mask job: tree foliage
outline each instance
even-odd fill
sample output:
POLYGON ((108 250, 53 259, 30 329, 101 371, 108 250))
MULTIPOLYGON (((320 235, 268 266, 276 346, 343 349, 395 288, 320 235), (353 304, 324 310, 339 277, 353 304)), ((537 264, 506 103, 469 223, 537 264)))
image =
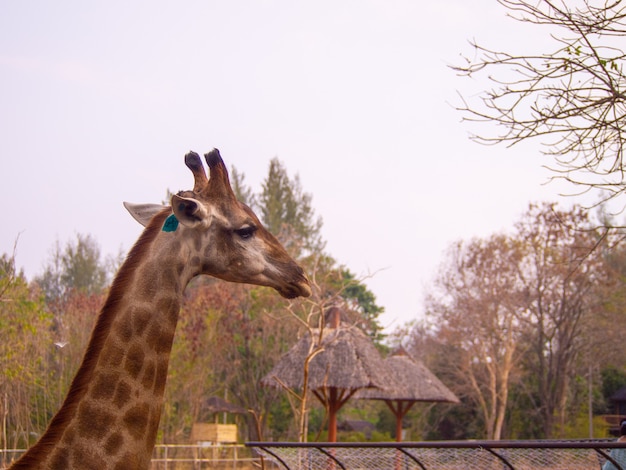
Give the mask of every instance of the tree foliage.
MULTIPOLYGON (((483 429, 477 437, 498 439, 517 430, 525 438, 565 437, 570 422, 580 417, 579 410, 589 399, 586 383, 594 379, 588 373, 597 362, 597 354, 611 355, 606 336, 598 330, 598 325, 617 320, 609 311, 605 288, 617 274, 608 265, 603 243, 608 241, 605 231, 597 229, 580 207, 562 211, 552 204, 530 205, 512 232, 454 244, 428 296, 429 327, 416 330, 433 338, 430 344, 445 354, 445 361, 431 360, 436 374, 449 378, 453 391, 463 398, 464 404, 478 410, 483 429), (513 419, 525 420, 522 427, 513 419)), ((412 335, 412 349, 423 353, 423 341, 412 335)), ((615 348, 620 344, 616 333, 615 348)))
POLYGON ((0 343, 0 416, 2 420, 2 432, 0 436, 0 447, 5 448, 16 448, 29 442, 30 433, 38 434, 44 429, 51 406, 47 399, 46 390, 53 385, 51 381, 50 355, 52 346, 51 335, 51 316, 46 313, 42 300, 37 293, 31 291, 22 273, 17 271, 15 265, 15 257, 4 254, 0 258, 0 329, 2 336, 0 343))
POLYGON ((320 254, 324 247, 324 243, 321 236, 322 219, 315 217, 311 195, 303 191, 298 174, 290 179, 285 167, 277 158, 273 158, 270 162, 268 174, 262 185, 262 189, 258 198, 262 221, 268 230, 277 235, 292 255, 298 258, 308 254, 320 254))
POLYGON ((525 307, 526 294, 519 270, 520 260, 523 254, 517 241, 505 236, 497 235, 485 240, 475 239, 466 244, 459 243, 453 246, 448 261, 437 278, 437 293, 433 292, 429 298, 428 311, 438 325, 439 333, 448 344, 461 353, 450 365, 457 376, 458 392, 476 404, 482 415, 486 439, 501 439, 508 399, 509 387, 524 350, 519 340, 521 334, 519 321, 525 307))
POLYGON ((526 315, 522 318, 529 331, 529 348, 525 358, 526 371, 536 379, 536 386, 533 395, 545 436, 552 436, 564 428, 570 388, 576 373, 576 366, 590 341, 588 326, 596 309, 597 298, 593 289, 603 282, 604 272, 601 250, 595 249, 603 233, 593 229, 586 213, 578 207, 566 212, 557 210, 553 205, 532 206, 517 226, 517 236, 525 242, 525 257, 521 269, 525 277, 525 286, 530 295, 526 315))
POLYGON ((243 172, 239 172, 233 165, 230 172, 230 178, 232 189, 238 200, 249 206, 249 207, 253 207, 257 205, 257 197, 252 188, 248 186, 245 182, 245 175, 243 172))
POLYGON ((384 307, 378 305, 375 294, 369 289, 362 279, 358 279, 357 276, 348 269, 344 267, 337 271, 338 276, 334 280, 329 282, 332 287, 332 292, 338 293, 343 301, 343 307, 348 310, 355 313, 353 323, 365 332, 376 342, 378 346, 382 346, 383 337, 382 328, 378 322, 378 316, 384 312, 384 307))
POLYGON ((106 286, 109 279, 109 273, 106 265, 101 258, 100 248, 96 240, 90 235, 76 234, 76 240, 68 241, 62 250, 58 240, 42 275, 35 279, 44 293, 48 302, 57 301, 61 299, 73 290, 89 295, 101 293, 106 286))

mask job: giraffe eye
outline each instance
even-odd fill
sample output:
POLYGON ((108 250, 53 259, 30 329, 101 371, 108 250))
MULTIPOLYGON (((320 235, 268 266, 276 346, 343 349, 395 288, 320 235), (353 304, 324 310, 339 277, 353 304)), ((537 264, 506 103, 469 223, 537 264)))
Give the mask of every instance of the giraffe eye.
POLYGON ((251 225, 249 226, 245 226, 239 229, 234 230, 235 234, 236 234, 242 239, 247 239, 251 238, 254 234, 256 232, 257 228, 256 226, 251 225))

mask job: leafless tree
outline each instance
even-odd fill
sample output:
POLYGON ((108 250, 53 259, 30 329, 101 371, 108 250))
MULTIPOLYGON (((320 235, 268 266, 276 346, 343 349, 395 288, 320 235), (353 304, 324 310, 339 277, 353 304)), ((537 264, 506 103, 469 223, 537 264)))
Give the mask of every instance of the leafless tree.
MULTIPOLYGON (((306 442, 309 429, 308 417, 311 406, 311 397, 315 395, 325 408, 324 422, 328 421, 331 416, 328 397, 323 395, 327 392, 327 386, 320 389, 311 388, 311 364, 315 357, 324 352, 337 338, 330 339, 326 334, 327 328, 334 328, 327 315, 332 310, 340 310, 341 320, 349 323, 356 328, 360 323, 362 312, 352 308, 349 302, 343 296, 346 291, 360 285, 368 276, 359 279, 355 278, 345 278, 341 276, 341 271, 336 269, 329 270, 325 269, 323 257, 318 257, 308 274, 313 293, 310 298, 291 301, 287 308, 291 318, 296 320, 304 337, 308 339, 307 349, 302 357, 301 384, 297 389, 292 384, 286 383, 276 375, 269 374, 263 381, 267 384, 277 386, 286 393, 296 423, 299 442, 306 442)), ((355 390, 345 396, 346 401, 351 397, 355 390)))
POLYGON ((501 439, 507 409, 509 391, 517 367, 525 349, 520 340, 521 335, 519 318, 523 310, 525 295, 517 267, 522 254, 518 241, 505 236, 497 235, 485 240, 474 239, 466 244, 460 242, 451 248, 448 260, 437 277, 436 286, 427 299, 429 318, 437 328, 439 339, 454 347, 457 352, 456 360, 448 363, 451 372, 456 378, 455 392, 474 403, 481 414, 486 439, 501 439))
POLYGON ((544 154, 553 157, 554 163, 547 166, 556 178, 564 179, 584 192, 599 190, 601 203, 612 200, 626 192, 624 149, 626 138, 626 77, 622 66, 626 55, 623 50, 623 38, 626 33, 626 7, 621 0, 538 0, 497 0, 507 11, 507 15, 515 20, 541 27, 546 31, 546 43, 551 49, 543 53, 515 54, 490 48, 471 42, 475 54, 462 65, 451 67, 461 75, 469 77, 485 75, 493 86, 482 93, 477 102, 461 96, 462 104, 457 107, 467 121, 495 123, 500 131, 490 135, 488 130, 471 136, 477 141, 486 144, 504 143, 510 146, 537 137, 545 147, 544 154))
POLYGON ((577 365, 589 348, 598 301, 595 290, 605 282, 606 271, 603 261, 603 249, 596 249, 600 243, 605 244, 606 240, 601 231, 592 229, 583 230, 591 225, 586 212, 578 206, 564 212, 551 204, 533 205, 516 225, 517 237, 525 244, 525 256, 520 264, 525 286, 529 294, 529 301, 523 321, 527 332, 528 349, 523 362, 528 377, 533 377, 534 390, 528 396, 534 403, 545 438, 564 437, 567 406, 571 400, 577 365))
MULTIPOLYGON (((608 272, 604 264, 607 240, 604 231, 592 228, 586 211, 577 206, 564 212, 552 204, 530 205, 510 235, 497 235, 454 245, 427 298, 427 316, 438 341, 448 346, 447 374, 454 377, 453 391, 480 412, 487 439, 500 439, 513 404, 509 403, 509 392, 514 384, 531 406, 524 410, 525 419, 543 438, 564 437, 576 378, 581 376, 580 365, 591 352, 600 350, 598 311, 607 308, 608 300, 597 289, 607 285, 608 272)), ((605 331, 603 349, 610 348, 605 331)), ((619 276, 615 282, 624 282, 619 276)), ((603 353, 603 359, 611 353, 603 353)))

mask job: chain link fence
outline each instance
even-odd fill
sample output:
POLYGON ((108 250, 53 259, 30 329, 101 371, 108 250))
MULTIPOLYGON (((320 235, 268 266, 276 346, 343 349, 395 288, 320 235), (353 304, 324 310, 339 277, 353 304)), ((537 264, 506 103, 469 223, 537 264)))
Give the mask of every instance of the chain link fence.
MULTIPOLYGON (((154 451, 150 469, 151 470, 256 470, 263 467, 267 470, 275 470, 283 468, 270 462, 265 463, 253 449, 240 445, 156 445, 154 451)), ((0 450, 0 470, 4 470, 26 450, 0 450)))
MULTIPOLYGON (((603 440, 590 441, 454 441, 387 443, 281 443, 251 442, 246 444, 247 449, 242 446, 156 446, 150 470, 253 470, 257 469, 276 470, 434 470, 599 470, 607 459, 613 461, 617 469, 626 470, 611 458, 610 451, 614 448, 626 448, 626 443, 603 440)), ((0 468, 1 470, 24 451, 0 451, 0 468)))
POLYGON ((328 470, 332 469, 359 470, 536 470, 599 470, 607 460, 611 460, 618 469, 626 470, 611 458, 610 452, 612 448, 626 448, 626 444, 610 441, 441 441, 437 442, 396 443, 267 443, 253 442, 246 444, 254 448, 268 460, 287 470, 328 470))

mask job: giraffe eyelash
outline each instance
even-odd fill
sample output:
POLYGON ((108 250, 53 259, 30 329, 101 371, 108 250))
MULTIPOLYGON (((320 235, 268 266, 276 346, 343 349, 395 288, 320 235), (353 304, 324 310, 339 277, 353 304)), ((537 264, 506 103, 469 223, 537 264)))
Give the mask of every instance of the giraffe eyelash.
POLYGON ((249 225, 251 226, 247 226, 234 230, 234 233, 238 235, 240 238, 244 239, 248 239, 252 237, 257 230, 257 227, 253 225, 249 225))

